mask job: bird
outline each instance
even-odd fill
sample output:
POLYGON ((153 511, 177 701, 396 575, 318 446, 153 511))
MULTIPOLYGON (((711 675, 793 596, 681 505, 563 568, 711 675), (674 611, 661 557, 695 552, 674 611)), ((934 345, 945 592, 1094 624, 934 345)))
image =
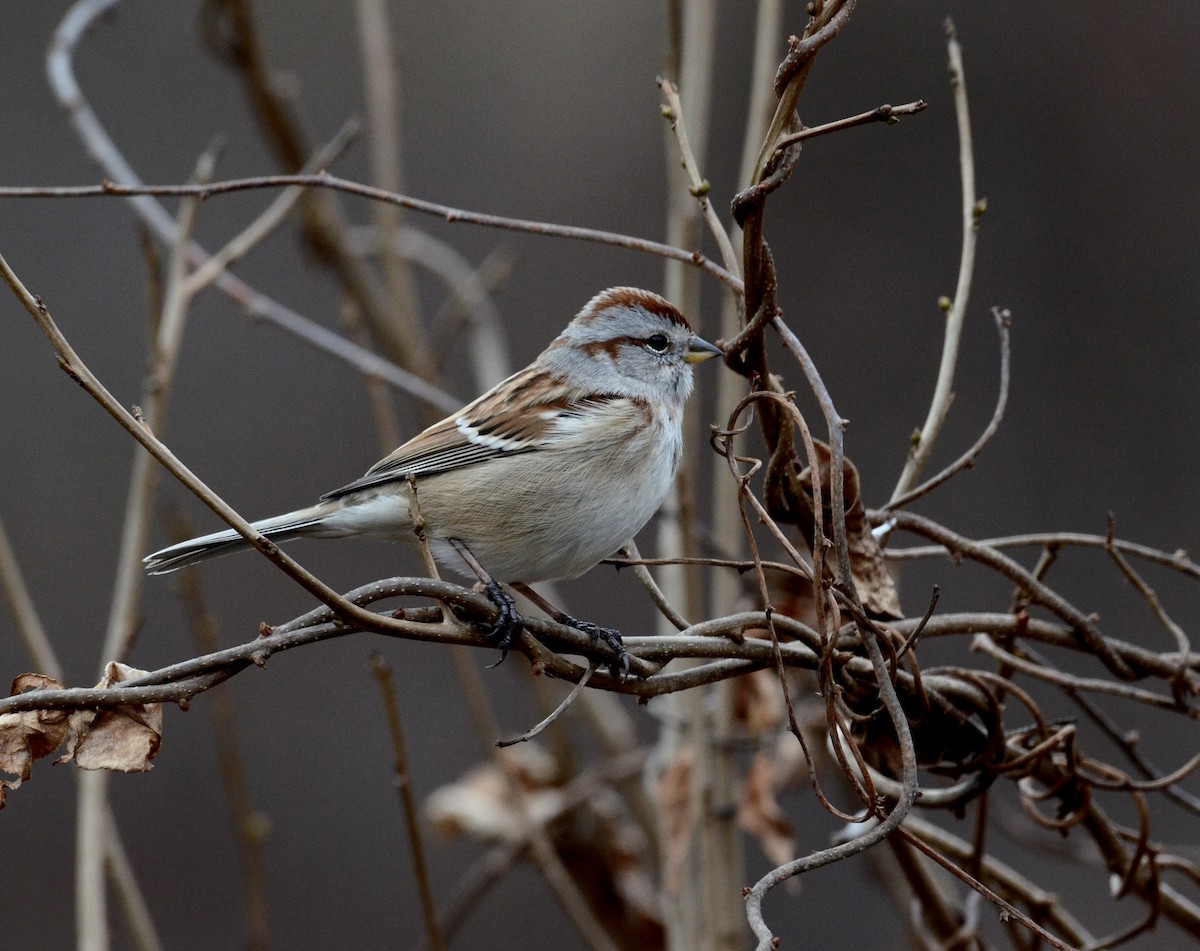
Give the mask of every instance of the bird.
MULTIPOLYGON (((502 613, 493 633, 507 649, 520 622, 511 598, 500 590, 499 582, 522 585, 578 577, 628 543, 653 516, 670 490, 682 453, 682 414, 694 384, 692 365, 723 354, 720 348, 696 335, 682 313, 665 298, 646 290, 618 285, 597 293, 533 362, 443 420, 425 429, 367 470, 363 476, 322 496, 315 505, 252 523, 257 532, 278 543, 302 537, 331 538, 364 534, 415 541, 409 493, 414 490, 430 548, 439 565, 479 579, 502 613)), ((144 557, 145 570, 156 576, 251 546, 238 532, 227 529, 172 545, 144 557)), ((570 624, 609 643, 628 664, 617 632, 563 615, 570 624)))

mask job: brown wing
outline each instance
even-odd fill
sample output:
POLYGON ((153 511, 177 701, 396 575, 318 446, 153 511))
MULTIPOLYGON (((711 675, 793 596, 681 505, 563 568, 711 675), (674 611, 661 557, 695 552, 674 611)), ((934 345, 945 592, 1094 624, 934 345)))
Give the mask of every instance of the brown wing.
POLYGON ((364 476, 323 496, 322 500, 338 498, 357 491, 413 476, 438 473, 537 450, 562 437, 563 424, 578 419, 585 410, 607 403, 626 402, 617 397, 585 394, 551 382, 551 378, 541 369, 527 368, 511 377, 452 416, 430 427, 375 464, 364 476))

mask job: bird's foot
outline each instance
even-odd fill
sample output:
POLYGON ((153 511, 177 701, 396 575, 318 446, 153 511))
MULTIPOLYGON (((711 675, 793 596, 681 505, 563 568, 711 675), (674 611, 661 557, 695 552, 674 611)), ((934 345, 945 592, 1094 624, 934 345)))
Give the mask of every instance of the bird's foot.
POLYGON ((517 642, 523 629, 523 618, 517 610, 515 600, 503 590, 499 583, 492 580, 483 585, 486 595, 498 609, 499 616, 487 634, 488 640, 493 641, 501 651, 500 659, 487 669, 498 666, 506 659, 509 649, 517 642))
POLYGON ((591 622, 577 619, 569 615, 563 614, 562 623, 588 634, 594 641, 608 647, 616 656, 608 663, 612 674, 622 681, 626 679, 630 671, 631 663, 630 655, 625 648, 620 632, 614 629, 600 626, 591 622))

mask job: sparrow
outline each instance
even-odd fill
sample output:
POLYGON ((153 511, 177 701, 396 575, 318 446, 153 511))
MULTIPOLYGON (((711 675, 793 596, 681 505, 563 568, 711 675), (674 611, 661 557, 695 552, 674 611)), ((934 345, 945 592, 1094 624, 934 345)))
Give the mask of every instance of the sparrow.
MULTIPOLYGON (((578 577, 630 541, 657 511, 671 487, 682 453, 682 421, 685 404, 693 388, 692 365, 723 354, 720 349, 696 335, 679 309, 658 294, 630 287, 613 287, 596 294, 534 361, 452 415, 416 435, 355 480, 322 496, 315 505, 253 523, 256 530, 277 543, 302 537, 329 538, 368 534, 394 539, 416 540, 409 507, 411 477, 432 553, 439 563, 459 573, 477 575, 501 610, 501 647, 512 643, 515 608, 496 582, 529 583, 578 577)), ((239 533, 228 529, 172 545, 144 558, 145 568, 155 576, 251 546, 239 533)), ((616 632, 565 616, 571 624, 611 644, 628 663, 616 632)))

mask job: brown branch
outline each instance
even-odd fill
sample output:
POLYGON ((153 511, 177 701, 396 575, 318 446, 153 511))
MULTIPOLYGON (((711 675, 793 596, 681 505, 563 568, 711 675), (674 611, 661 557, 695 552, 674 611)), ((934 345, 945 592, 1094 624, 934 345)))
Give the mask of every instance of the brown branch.
MULTIPOLYGON (((220 769, 235 840, 239 846, 245 879, 248 933, 246 941, 247 951, 267 951, 273 944, 270 922, 267 877, 263 861, 264 829, 266 820, 254 807, 249 790, 237 728, 233 694, 227 691, 218 691, 213 698, 213 721, 220 769)), ((179 575, 180 595, 196 642, 207 654, 219 650, 217 623, 205 600, 197 573, 186 572, 179 575)), ((174 535, 181 541, 193 535, 186 519, 176 517, 173 521, 174 535)))
POLYGON ((720 280, 737 293, 742 291, 742 281, 697 251, 689 251, 646 239, 605 231, 474 212, 388 191, 335 176, 327 172, 308 174, 260 176, 215 182, 205 185, 129 185, 106 182, 99 186, 81 186, 54 188, 0 187, 0 198, 27 197, 62 198, 153 196, 197 196, 204 199, 241 191, 295 186, 313 188, 325 188, 395 205, 438 218, 448 223, 465 223, 535 235, 593 242, 654 255, 692 265, 720 280))
MULTIPOLYGON (((1031 598, 1051 611, 1069 625, 1079 639, 1081 645, 1094 652, 1110 671, 1125 679, 1136 679, 1137 675, 1122 658, 1116 655, 1094 621, 1011 559, 994 549, 961 536, 931 520, 908 512, 894 512, 890 516, 898 527, 938 542, 946 547, 954 554, 962 555, 988 566, 1029 592, 1031 598)), ((868 513, 869 518, 886 520, 889 515, 884 513, 868 513)))
POLYGON ((922 99, 898 106, 881 105, 870 111, 819 125, 805 128, 780 138, 776 143, 776 149, 781 150, 800 142, 827 134, 840 131, 860 125, 881 121, 891 125, 897 123, 901 115, 913 115, 926 109, 927 105, 922 99))
POLYGON ((977 879, 967 873, 916 836, 901 827, 896 835, 945 869, 973 890, 985 898, 999 909, 1001 915, 1011 916, 1044 941, 1061 951, 1079 951, 1077 949, 1047 931, 1043 927, 977 879))
POLYGON ((412 787, 402 719, 391 666, 383 655, 377 651, 371 654, 370 667, 379 687, 384 704, 394 755, 393 769, 395 786, 400 799, 412 855, 427 933, 434 951, 442 951, 446 946, 439 924, 425 853, 416 800, 412 787))
MULTIPOLYGON (((1060 532, 1044 532, 978 539, 978 544, 998 550, 1023 547, 1047 547, 1114 548, 1119 551, 1180 572, 1187 577, 1200 580, 1200 565, 1192 561, 1183 549, 1170 552, 1116 538, 1109 540, 1106 536, 1086 533, 1060 532)), ((935 545, 904 548, 889 548, 885 555, 895 561, 947 556, 951 552, 944 546, 935 545)), ((885 509, 867 513, 874 524, 884 524, 888 517, 885 509)))

